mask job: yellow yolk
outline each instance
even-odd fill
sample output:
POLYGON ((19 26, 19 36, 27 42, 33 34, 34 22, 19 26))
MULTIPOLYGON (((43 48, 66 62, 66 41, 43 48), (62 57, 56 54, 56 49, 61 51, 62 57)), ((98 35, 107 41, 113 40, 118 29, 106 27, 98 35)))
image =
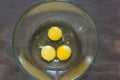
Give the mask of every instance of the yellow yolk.
POLYGON ((55 26, 51 27, 48 31, 48 35, 49 39, 55 41, 60 40, 62 36, 62 32, 60 28, 55 26))
POLYGON ((71 54, 71 50, 69 46, 65 45, 60 46, 57 50, 57 55, 58 59, 62 60, 66 60, 70 58, 71 54))
POLYGON ((56 53, 55 49, 51 46, 47 45, 49 46, 46 46, 42 47, 41 54, 42 58, 47 61, 51 61, 52 60, 56 57, 56 53))

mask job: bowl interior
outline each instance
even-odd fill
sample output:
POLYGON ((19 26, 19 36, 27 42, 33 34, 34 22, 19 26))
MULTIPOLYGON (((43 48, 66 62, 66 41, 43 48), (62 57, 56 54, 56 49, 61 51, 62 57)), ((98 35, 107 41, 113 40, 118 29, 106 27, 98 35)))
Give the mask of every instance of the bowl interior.
POLYGON ((91 19, 84 10, 77 6, 73 4, 64 2, 49 2, 45 3, 36 5, 28 10, 21 18, 17 24, 15 30, 14 29, 13 43, 14 53, 18 63, 22 70, 33 77, 37 79, 41 79, 50 80, 54 79, 57 80, 70 80, 80 78, 84 75, 88 69, 93 63, 95 59, 98 45, 98 37, 95 25, 91 19), (51 45, 56 49, 61 45, 65 45, 64 44, 70 46, 72 51, 72 55, 69 60, 65 61, 61 61, 57 58, 49 62, 43 60, 40 56, 40 50, 41 52, 40 46, 51 45), (56 42, 50 40, 47 36, 48 29, 52 26, 59 26, 61 29, 63 33, 62 39, 56 42))

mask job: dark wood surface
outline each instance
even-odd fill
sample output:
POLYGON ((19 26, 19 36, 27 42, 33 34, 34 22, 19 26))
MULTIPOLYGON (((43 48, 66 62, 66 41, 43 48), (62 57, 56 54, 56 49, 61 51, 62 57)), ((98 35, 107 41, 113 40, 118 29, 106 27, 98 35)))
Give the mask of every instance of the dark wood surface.
MULTIPOLYGON (((100 47, 99 54, 96 61, 94 65, 82 80, 120 80, 120 0, 71 0, 69 1, 73 1, 77 4, 81 5, 86 11, 92 15, 96 23, 99 30, 100 38, 100 47)), ((20 17, 28 8, 37 3, 40 2, 45 1, 43 0, 0 0, 0 80, 30 80, 19 68, 15 61, 14 57, 13 59, 12 48, 12 33, 16 23, 20 17)))

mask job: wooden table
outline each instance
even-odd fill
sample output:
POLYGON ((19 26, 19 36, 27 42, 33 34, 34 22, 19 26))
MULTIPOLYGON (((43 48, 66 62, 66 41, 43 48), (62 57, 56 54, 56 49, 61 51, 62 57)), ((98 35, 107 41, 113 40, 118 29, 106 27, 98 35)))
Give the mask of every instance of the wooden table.
MULTIPOLYGON (((100 49, 99 54, 96 61, 94 65, 91 69, 82 80, 120 80, 120 0, 71 0, 69 1, 73 1, 77 4, 81 5, 86 11, 92 15, 96 23, 99 30, 100 38, 100 49)), ((14 57, 13 59, 12 48, 12 43, 11 45, 12 39, 12 33, 16 23, 20 17, 28 8, 37 3, 40 2, 45 1, 43 0, 0 0, 0 80, 30 80, 19 68, 15 61, 14 57)))

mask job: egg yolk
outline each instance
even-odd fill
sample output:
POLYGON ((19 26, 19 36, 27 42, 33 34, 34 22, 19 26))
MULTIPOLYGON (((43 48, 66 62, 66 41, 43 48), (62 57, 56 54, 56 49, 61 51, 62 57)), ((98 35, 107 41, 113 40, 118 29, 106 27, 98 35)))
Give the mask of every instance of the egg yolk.
POLYGON ((56 57, 56 53, 55 49, 51 46, 47 45, 49 46, 46 46, 42 47, 41 54, 42 58, 47 61, 51 61, 52 60, 56 57))
POLYGON ((49 39, 55 41, 60 40, 62 36, 62 32, 60 28, 56 26, 51 27, 48 31, 48 35, 49 39))
POLYGON ((69 59, 71 55, 71 51, 70 47, 66 45, 61 45, 63 46, 58 47, 57 51, 57 55, 58 59, 62 60, 63 61, 69 59))

